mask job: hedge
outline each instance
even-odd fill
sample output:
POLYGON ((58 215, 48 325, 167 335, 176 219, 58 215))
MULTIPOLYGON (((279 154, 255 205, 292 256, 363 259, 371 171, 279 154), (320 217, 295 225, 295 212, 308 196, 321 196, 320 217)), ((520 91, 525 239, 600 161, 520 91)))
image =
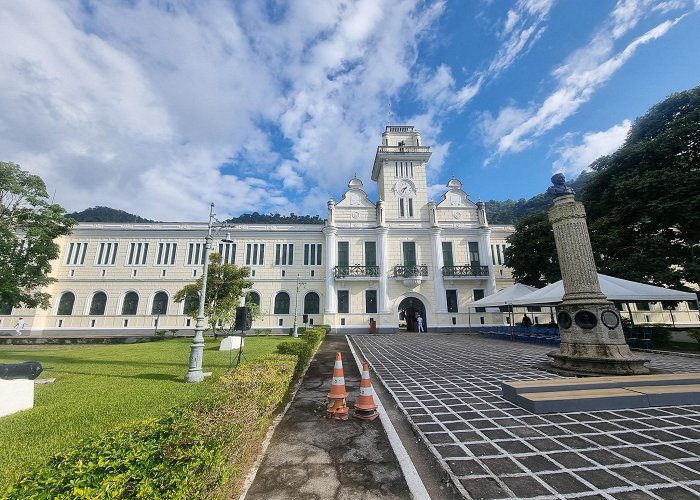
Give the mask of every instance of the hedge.
POLYGON ((317 348, 323 340, 326 334, 325 329, 319 328, 307 328, 299 338, 303 341, 293 341, 281 342, 277 347, 277 353, 297 356, 297 364, 295 368, 295 376, 298 376, 304 369, 312 357, 317 348))
POLYGON ((273 354, 241 366, 218 380, 216 393, 207 400, 174 409, 163 417, 135 422, 113 429, 94 439, 85 440, 72 450, 58 454, 10 487, 2 498, 8 499, 74 499, 78 498, 123 499, 132 498, 155 499, 200 499, 237 496, 246 471, 255 459, 274 412, 286 394, 293 376, 296 358, 273 354))

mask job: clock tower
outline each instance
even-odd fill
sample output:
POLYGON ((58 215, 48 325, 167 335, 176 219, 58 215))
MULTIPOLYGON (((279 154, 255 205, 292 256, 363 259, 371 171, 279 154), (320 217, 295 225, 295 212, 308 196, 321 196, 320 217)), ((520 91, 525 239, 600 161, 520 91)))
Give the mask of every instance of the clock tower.
POLYGON ((426 218, 422 212, 427 211, 428 196, 427 191, 426 164, 431 155, 430 147, 422 146, 420 134, 413 126, 393 126, 389 125, 382 135, 382 145, 378 146, 372 172, 372 179, 378 183, 378 198, 384 200, 387 220, 420 220, 426 218))

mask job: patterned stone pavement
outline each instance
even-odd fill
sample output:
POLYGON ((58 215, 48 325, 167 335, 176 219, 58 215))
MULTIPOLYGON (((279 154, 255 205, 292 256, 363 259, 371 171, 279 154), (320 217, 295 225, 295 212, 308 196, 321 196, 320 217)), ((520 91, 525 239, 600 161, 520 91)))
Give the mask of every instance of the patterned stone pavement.
MULTIPOLYGON (((534 365, 548 359, 546 354, 553 347, 482 338, 476 335, 401 334, 376 336, 358 335, 351 338, 428 446, 466 498, 513 498, 698 499, 700 492, 700 405, 535 415, 503 399, 500 385, 501 381, 551 378, 555 375, 535 369, 534 365)), ((672 372, 700 372, 700 359, 653 354, 650 366, 672 372)))

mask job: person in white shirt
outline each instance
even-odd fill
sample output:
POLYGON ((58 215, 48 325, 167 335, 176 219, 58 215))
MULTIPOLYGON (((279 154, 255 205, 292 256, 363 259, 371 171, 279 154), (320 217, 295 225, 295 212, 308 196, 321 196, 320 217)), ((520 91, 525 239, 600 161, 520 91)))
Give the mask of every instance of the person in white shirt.
POLYGON ((417 318, 418 326, 418 331, 420 332, 424 332, 423 322, 423 318, 419 315, 417 318))
POLYGON ((25 324, 25 320, 21 317, 17 322, 17 323, 15 326, 15 330, 17 335, 22 335, 22 330, 25 324))

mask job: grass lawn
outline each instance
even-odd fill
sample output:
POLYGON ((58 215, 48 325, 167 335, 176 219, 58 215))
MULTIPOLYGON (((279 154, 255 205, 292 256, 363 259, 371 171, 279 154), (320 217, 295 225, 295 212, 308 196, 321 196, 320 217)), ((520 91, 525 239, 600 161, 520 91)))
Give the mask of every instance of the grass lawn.
MULTIPOLYGON (((238 351, 218 351, 219 341, 207 338, 203 358, 203 372, 214 372, 201 383, 184 383, 184 376, 188 369, 191 339, 169 339, 164 341, 125 345, 0 346, 0 363, 10 363, 34 360, 41 362, 44 370, 38 379, 55 378, 55 383, 35 385, 35 408, 0 418, 0 495, 28 465, 42 462, 57 452, 69 448, 82 438, 93 435, 124 422, 156 416, 174 406, 206 396, 212 390, 215 379, 227 371, 231 361, 235 362, 238 351)), ((275 351, 278 343, 289 340, 286 336, 246 338, 244 354, 250 360, 275 351)))

